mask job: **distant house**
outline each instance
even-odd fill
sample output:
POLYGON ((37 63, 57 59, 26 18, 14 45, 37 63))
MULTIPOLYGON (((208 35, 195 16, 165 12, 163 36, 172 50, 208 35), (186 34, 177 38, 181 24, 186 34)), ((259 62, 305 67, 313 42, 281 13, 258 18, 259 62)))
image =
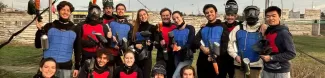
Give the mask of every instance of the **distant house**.
POLYGON ((305 15, 306 14, 300 14, 300 18, 303 19, 304 19, 305 15))
POLYGON ((292 9, 289 14, 289 18, 297 19, 300 18, 300 11, 294 12, 292 9))
POLYGON ((14 8, 4 8, 0 10, 0 12, 11 12, 20 11, 14 8))
POLYGON ((305 13, 304 18, 307 19, 320 19, 321 10, 317 9, 305 9, 305 13))

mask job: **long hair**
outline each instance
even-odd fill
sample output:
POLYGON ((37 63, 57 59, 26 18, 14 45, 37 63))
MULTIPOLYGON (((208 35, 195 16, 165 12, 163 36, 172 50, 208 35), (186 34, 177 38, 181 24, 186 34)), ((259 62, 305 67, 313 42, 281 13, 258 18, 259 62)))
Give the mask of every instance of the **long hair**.
POLYGON ((137 31, 138 33, 138 29, 141 22, 140 18, 139 14, 140 15, 139 13, 142 11, 144 11, 148 14, 147 10, 143 9, 139 9, 137 13, 137 17, 135 21, 134 22, 134 26, 132 32, 132 40, 134 41, 137 39, 135 38, 137 31))

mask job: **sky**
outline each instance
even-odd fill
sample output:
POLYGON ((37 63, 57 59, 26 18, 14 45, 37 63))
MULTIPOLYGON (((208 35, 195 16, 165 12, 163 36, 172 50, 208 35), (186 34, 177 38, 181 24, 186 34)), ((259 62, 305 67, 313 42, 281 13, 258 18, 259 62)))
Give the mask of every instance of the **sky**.
MULTIPOLYGON (((119 3, 122 3, 126 5, 127 9, 128 10, 135 11, 139 9, 144 8, 138 1, 140 1, 150 9, 150 11, 158 11, 165 7, 169 8, 172 10, 178 10, 182 12, 184 12, 188 14, 195 13, 193 14, 203 13, 202 9, 205 4, 212 4, 216 5, 217 8, 219 13, 224 13, 224 4, 225 4, 227 0, 113 0, 115 5, 119 3)), ((320 9, 325 12, 325 0, 283 0, 283 8, 288 9, 292 9, 293 7, 293 2, 294 4, 294 11, 299 11, 303 14, 305 9, 311 9, 314 4, 314 8, 320 9)), ((239 13, 241 13, 246 6, 252 5, 252 1, 253 5, 258 6, 261 10, 261 11, 265 9, 265 0, 236 0, 239 6, 239 13)), ((27 2, 30 0, 0 0, 1 1, 11 7, 17 8, 21 10, 26 10, 27 8, 27 2)), ((91 0, 65 0, 72 3, 76 9, 77 10, 86 10, 89 2, 91 0)), ((272 3, 272 5, 277 6, 281 8, 281 0, 270 0, 270 3, 272 3)), ((44 8, 48 6, 48 1, 50 0, 41 0, 41 8, 44 8)), ((102 0, 97 0, 97 4, 101 7, 102 7, 102 0)), ((64 0, 60 0, 58 1, 62 1, 64 0)))

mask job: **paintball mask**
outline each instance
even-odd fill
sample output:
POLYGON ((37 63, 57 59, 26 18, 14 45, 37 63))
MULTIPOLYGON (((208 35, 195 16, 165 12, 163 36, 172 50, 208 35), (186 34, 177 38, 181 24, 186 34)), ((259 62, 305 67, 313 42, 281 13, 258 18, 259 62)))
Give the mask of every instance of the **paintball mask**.
POLYGON ((225 11, 227 15, 232 14, 237 14, 238 12, 238 6, 235 0, 228 0, 225 6, 225 11))
POLYGON ((100 18, 101 11, 99 7, 96 5, 91 5, 88 10, 88 16, 87 16, 90 20, 94 21, 98 21, 100 18))
POLYGON ((244 14, 243 14, 245 17, 246 22, 247 20, 247 24, 251 26, 256 25, 259 19, 260 18, 258 18, 260 13, 260 9, 256 6, 249 6, 244 9, 244 14))

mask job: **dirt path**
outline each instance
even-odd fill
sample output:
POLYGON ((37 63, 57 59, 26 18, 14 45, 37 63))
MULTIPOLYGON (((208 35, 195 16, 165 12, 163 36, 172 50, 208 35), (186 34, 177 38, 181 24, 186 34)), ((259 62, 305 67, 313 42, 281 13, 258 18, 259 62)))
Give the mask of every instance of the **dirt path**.
POLYGON ((38 68, 37 66, 0 66, 0 69, 5 69, 3 70, 9 71, 15 73, 36 73, 36 72, 38 68))

